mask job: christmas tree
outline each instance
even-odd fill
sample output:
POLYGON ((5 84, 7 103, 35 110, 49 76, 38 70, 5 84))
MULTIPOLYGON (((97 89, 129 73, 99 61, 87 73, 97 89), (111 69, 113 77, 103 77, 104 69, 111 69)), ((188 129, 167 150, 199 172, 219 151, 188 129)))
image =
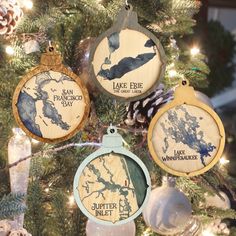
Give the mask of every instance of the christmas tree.
MULTIPOLYGON (((227 197, 220 191, 224 188, 234 201, 236 197, 234 190, 236 186, 236 181, 227 174, 227 170, 223 164, 224 159, 207 172, 199 176, 187 178, 183 177, 174 177, 168 174, 158 166, 150 156, 147 144, 147 130, 151 120, 161 106, 173 99, 173 90, 180 80, 188 79, 191 85, 198 90, 208 91, 207 87, 209 83, 208 76, 210 72, 207 62, 207 56, 200 51, 197 45, 190 45, 186 36, 194 33, 193 28, 196 23, 194 16, 198 13, 202 2, 195 0, 139 0, 126 2, 122 0, 45 0, 22 0, 18 2, 14 0, 1 0, 0 5, 0 80, 0 142, 1 146, 0 157, 0 235, 17 235, 10 229, 15 227, 19 235, 30 235, 22 229, 18 229, 14 224, 14 218, 20 225, 24 221, 24 228, 34 236, 47 235, 53 236, 66 235, 86 235, 86 226, 92 230, 93 225, 81 211, 75 203, 73 195, 73 182, 76 171, 83 160, 97 149, 102 142, 102 138, 110 124, 115 125, 125 141, 127 148, 138 156, 145 164, 151 177, 152 190, 156 189, 167 181, 171 187, 173 179, 177 187, 164 194, 162 201, 166 199, 184 198, 183 193, 192 205, 185 208, 190 207, 191 219, 178 233, 182 235, 216 235, 236 235, 236 229, 221 222, 226 219, 235 219, 236 213, 227 202, 227 197), (65 64, 72 71, 80 77, 88 89, 91 105, 89 117, 84 128, 69 140, 55 144, 48 144, 27 138, 17 127, 12 110, 12 102, 14 90, 21 79, 31 68, 39 64, 41 55, 51 43, 61 54, 65 64), (99 91, 89 76, 89 54, 96 38, 113 24, 120 9, 131 4, 138 15, 139 23, 154 34, 162 44, 166 55, 166 72, 162 81, 155 91, 138 103, 134 101, 129 103, 117 101, 99 91), (9 177, 9 173, 15 173, 20 172, 22 177, 9 177), (13 130, 20 141, 10 139, 13 130), (11 155, 18 155, 18 161, 10 160, 11 155), (18 154, 10 152, 18 145, 18 154), (28 187, 25 177, 29 170, 28 187), (224 206, 219 206, 216 202, 224 201, 224 206)), ((154 228, 147 226, 148 219, 144 219, 142 214, 135 219, 136 231, 134 235, 159 235, 154 228)), ((160 224, 174 216, 159 212, 157 217, 160 224)), ((219 83, 215 90, 211 87, 209 94, 213 94, 220 89, 219 86, 225 86, 231 82, 219 83)), ((187 209, 182 215, 177 211, 176 216, 185 218, 189 214, 187 209)), ((168 235, 176 233, 174 226, 167 229, 168 235)), ((233 48, 235 44, 230 34, 225 32, 233 48)), ((206 42, 202 47, 211 47, 206 42)), ((172 203, 165 200, 167 205, 172 203)), ((210 63, 211 69, 215 67, 210 63)), ((178 224, 182 224, 181 219, 178 224)))

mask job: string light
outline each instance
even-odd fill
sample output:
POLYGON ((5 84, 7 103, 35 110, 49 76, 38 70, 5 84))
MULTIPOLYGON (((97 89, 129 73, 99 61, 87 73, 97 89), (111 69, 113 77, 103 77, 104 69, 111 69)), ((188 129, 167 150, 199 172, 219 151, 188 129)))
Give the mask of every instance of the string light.
POLYGON ((74 204, 75 202, 75 200, 73 194, 69 196, 68 199, 69 199, 68 203, 71 208, 74 204))
POLYGON ((177 71, 173 69, 172 69, 168 71, 169 77, 173 78, 173 77, 177 76, 177 71))
POLYGON ((224 165, 229 163, 231 161, 227 160, 223 155, 220 159, 220 161, 219 161, 221 165, 224 165))
POLYGON ((38 140, 34 139, 33 139, 30 141, 34 144, 38 144, 40 142, 38 140))
POLYGON ((33 2, 30 0, 24 0, 23 3, 24 7, 27 9, 32 9, 33 7, 33 2))
POLYGON ((8 55, 14 55, 15 52, 13 47, 11 46, 6 46, 5 50, 8 55))
POLYGON ((192 56, 195 56, 200 53, 200 49, 198 47, 194 46, 195 47, 191 48, 190 52, 192 56))
POLYGON ((150 234, 150 228, 149 228, 144 231, 143 236, 149 236, 150 234))
POLYGON ((232 136, 228 136, 230 137, 227 137, 227 142, 231 143, 232 141, 233 143, 234 139, 232 136))
POLYGON ((173 62, 166 67, 171 68, 175 67, 175 65, 173 62))
POLYGON ((89 52, 86 52, 84 57, 86 58, 84 59, 88 59, 90 54, 89 52))

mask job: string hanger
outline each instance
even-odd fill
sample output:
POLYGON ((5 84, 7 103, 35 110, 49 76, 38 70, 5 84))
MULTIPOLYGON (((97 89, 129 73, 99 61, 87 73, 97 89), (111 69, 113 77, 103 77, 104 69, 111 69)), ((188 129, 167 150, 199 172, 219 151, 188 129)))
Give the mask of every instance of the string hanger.
POLYGON ((48 46, 48 50, 51 52, 54 51, 54 48, 52 43, 50 39, 48 42, 49 48, 48 46))
POLYGON ((129 10, 130 8, 130 4, 129 6, 128 0, 125 0, 125 6, 126 10, 129 10))

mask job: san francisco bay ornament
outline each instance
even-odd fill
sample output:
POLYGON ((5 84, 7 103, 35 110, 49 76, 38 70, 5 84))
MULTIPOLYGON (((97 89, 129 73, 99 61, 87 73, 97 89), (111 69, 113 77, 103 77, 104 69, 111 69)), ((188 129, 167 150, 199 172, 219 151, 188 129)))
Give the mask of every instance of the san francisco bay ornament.
POLYGON ((98 37, 94 44, 90 54, 90 76, 98 87, 105 93, 111 97, 125 101, 131 101, 140 99, 150 94, 156 88, 164 74, 165 68, 165 53, 158 39, 149 31, 138 24, 138 18, 136 13, 132 11, 132 5, 128 5, 123 7, 118 15, 117 20, 112 27, 98 37))
POLYGON ((117 128, 112 126, 108 128, 108 134, 103 136, 103 140, 101 148, 96 151, 86 158, 79 167, 76 173, 74 180, 73 189, 76 202, 81 210, 88 218, 97 223, 107 225, 119 225, 127 223, 133 220, 140 214, 148 199, 151 184, 149 174, 147 169, 141 160, 134 154, 123 147, 123 141, 122 136, 117 133, 117 128))
POLYGON ((148 132, 148 144, 150 152, 157 164, 166 171, 174 175, 181 176, 193 176, 201 174, 207 171, 214 166, 222 155, 225 143, 225 133, 223 125, 219 117, 212 108, 197 99, 193 87, 190 87, 188 80, 183 80, 176 89, 175 92, 173 101, 161 108, 151 121, 148 132))
POLYGON ((42 54, 40 64, 25 75, 18 85, 14 93, 12 107, 13 105, 13 112, 18 125, 24 130, 26 134, 37 140, 50 143, 63 141, 68 139, 75 135, 77 131, 81 129, 86 121, 89 113, 89 96, 87 90, 79 78, 62 64, 62 58, 58 52, 53 47, 49 47, 46 53, 42 54))

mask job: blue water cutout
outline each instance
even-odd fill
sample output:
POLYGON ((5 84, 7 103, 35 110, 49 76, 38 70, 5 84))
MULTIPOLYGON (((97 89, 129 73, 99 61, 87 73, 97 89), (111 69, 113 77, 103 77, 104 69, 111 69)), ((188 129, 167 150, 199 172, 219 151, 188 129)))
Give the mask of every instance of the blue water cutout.
POLYGON ((207 143, 204 139, 204 133, 201 131, 196 130, 201 127, 200 126, 197 117, 191 116, 187 111, 182 105, 176 107, 176 110, 181 110, 184 114, 184 118, 178 117, 178 115, 176 111, 175 110, 171 110, 167 111, 168 116, 168 120, 165 120, 165 123, 161 123, 161 126, 167 137, 165 140, 165 146, 162 150, 166 153, 169 147, 168 138, 174 139, 176 143, 181 143, 185 144, 190 148, 194 150, 200 154, 200 156, 201 162, 203 166, 206 166, 205 159, 207 157, 211 157, 210 153, 217 148, 211 143, 207 143), (170 125, 170 127, 166 128, 166 124, 170 125))
POLYGON ((108 37, 107 36, 108 40, 108 44, 110 53, 113 53, 114 52, 120 47, 119 34, 118 32, 115 32, 112 34, 108 37))
POLYGON ((17 103, 18 110, 21 120, 27 129, 29 130, 36 135, 40 137, 42 137, 42 133, 41 133, 39 125, 38 126, 35 122, 36 114, 37 114, 36 110, 35 99, 25 92, 21 92, 18 99, 18 105, 17 103))
POLYGON ((137 58, 127 57, 122 59, 118 64, 113 66, 109 69, 103 69, 99 71, 98 75, 101 76, 106 79, 111 80, 123 77, 125 74, 138 68, 145 64, 153 58, 156 54, 154 53, 144 53, 146 54, 141 54, 136 57, 137 58))
MULTIPOLYGON (((49 118, 53 124, 55 124, 64 130, 69 130, 70 125, 62 120, 62 115, 59 113, 54 104, 49 98, 48 92, 44 90, 44 86, 53 81, 57 83, 62 83, 67 80, 68 81, 74 81, 66 75, 62 75, 59 80, 53 79, 50 74, 50 72, 44 72, 36 75, 36 84, 35 91, 36 99, 26 92, 27 90, 26 86, 24 86, 25 90, 21 91, 18 99, 17 106, 20 118, 23 123, 27 128, 31 132, 40 137, 42 137, 42 133, 38 124, 36 124, 37 111, 36 106, 37 101, 42 101, 43 105, 42 109, 44 117, 49 118)), ((40 116, 45 125, 48 125, 46 121, 40 116)))
POLYGON ((147 40, 144 46, 147 47, 154 47, 155 45, 154 41, 150 39, 148 40, 147 40))
POLYGON ((122 78, 125 74, 134 70, 142 66, 148 62, 155 57, 156 53, 154 48, 155 44, 153 40, 149 39, 145 42, 144 47, 153 48, 153 52, 139 54, 135 57, 125 57, 121 59, 118 63, 112 66, 108 69, 103 69, 104 65, 112 65, 112 53, 113 53, 119 49, 121 49, 120 41, 118 32, 111 34, 108 38, 109 55, 105 58, 103 63, 100 68, 100 70, 97 75, 102 77, 105 79, 110 80, 122 78))

